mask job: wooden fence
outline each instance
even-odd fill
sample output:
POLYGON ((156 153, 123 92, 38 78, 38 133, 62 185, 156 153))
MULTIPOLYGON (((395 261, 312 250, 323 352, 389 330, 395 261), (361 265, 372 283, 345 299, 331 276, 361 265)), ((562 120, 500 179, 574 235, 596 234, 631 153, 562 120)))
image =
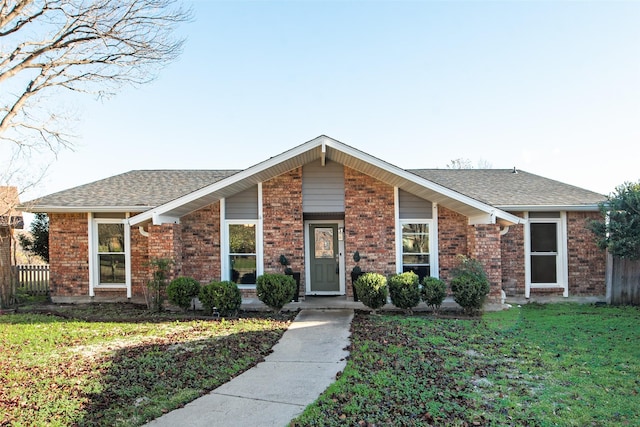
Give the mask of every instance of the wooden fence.
POLYGON ((49 265, 19 265, 11 267, 14 269, 13 274, 17 281, 17 285, 18 289, 32 295, 47 295, 49 291, 49 265))
POLYGON ((613 305, 631 305, 640 306, 640 260, 634 260, 622 259, 609 256, 607 266, 607 301, 613 305))

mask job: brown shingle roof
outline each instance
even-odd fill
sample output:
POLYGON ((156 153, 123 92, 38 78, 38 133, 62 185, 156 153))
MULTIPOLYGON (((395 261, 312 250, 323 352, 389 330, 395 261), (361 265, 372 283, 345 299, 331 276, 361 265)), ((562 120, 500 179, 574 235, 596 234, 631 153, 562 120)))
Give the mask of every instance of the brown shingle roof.
POLYGON ((235 170, 135 170, 45 196, 32 202, 36 206, 83 207, 137 207, 146 208, 158 206, 239 172, 235 170))
MULTIPOLYGON (((139 208, 143 210, 163 204, 235 174, 239 170, 135 170, 49 195, 35 201, 25 204, 25 206, 78 208, 87 207, 105 208, 112 207, 139 208)), ((482 202, 496 207, 533 206, 593 206, 605 200, 604 195, 523 171, 516 173, 509 169, 413 169, 407 171, 452 190, 482 202)))
POLYGON ((519 170, 515 173, 510 169, 416 169, 407 171, 482 202, 496 207, 513 206, 574 206, 595 205, 605 200, 605 196, 588 190, 519 170))

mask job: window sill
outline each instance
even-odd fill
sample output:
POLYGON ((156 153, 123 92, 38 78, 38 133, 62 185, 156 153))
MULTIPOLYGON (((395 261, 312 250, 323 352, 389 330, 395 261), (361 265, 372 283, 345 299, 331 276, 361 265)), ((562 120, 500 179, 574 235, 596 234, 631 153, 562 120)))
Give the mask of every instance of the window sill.
POLYGON ((99 285, 94 285, 94 289, 126 289, 128 285, 124 284, 97 284, 99 285))
POLYGON ((256 285, 254 284, 238 284, 238 289, 243 290, 254 290, 256 289, 256 285))

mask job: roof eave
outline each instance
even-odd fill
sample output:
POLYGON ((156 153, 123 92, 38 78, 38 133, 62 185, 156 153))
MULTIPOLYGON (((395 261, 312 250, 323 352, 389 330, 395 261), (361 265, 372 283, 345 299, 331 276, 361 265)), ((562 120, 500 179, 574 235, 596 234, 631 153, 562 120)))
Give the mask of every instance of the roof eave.
POLYGON ((36 213, 86 213, 90 212, 97 213, 111 213, 134 212, 144 212, 154 208, 154 206, 141 206, 137 205, 133 206, 68 206, 46 205, 23 206, 19 206, 15 209, 25 212, 36 213))
POLYGON ((500 205, 496 207, 502 210, 510 212, 538 212, 561 211, 599 211, 600 209, 599 204, 586 204, 582 205, 500 205))

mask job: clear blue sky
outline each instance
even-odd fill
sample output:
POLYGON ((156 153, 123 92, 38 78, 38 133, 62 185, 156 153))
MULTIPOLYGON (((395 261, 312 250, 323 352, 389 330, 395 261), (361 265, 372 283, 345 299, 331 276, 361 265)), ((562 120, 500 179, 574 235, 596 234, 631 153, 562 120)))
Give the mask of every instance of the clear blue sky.
POLYGON ((42 195, 135 169, 210 169, 245 168, 323 134, 404 168, 443 168, 454 158, 488 162, 495 168, 517 168, 606 194, 623 182, 640 180, 640 2, 469 2, 295 1, 289 2, 197 1, 193 3, 195 21, 180 28, 188 38, 182 57, 162 71, 158 80, 139 89, 127 89, 106 102, 80 97, 69 98, 70 105, 80 111, 75 131, 79 136, 75 151, 62 153, 41 186, 28 196, 42 195))

